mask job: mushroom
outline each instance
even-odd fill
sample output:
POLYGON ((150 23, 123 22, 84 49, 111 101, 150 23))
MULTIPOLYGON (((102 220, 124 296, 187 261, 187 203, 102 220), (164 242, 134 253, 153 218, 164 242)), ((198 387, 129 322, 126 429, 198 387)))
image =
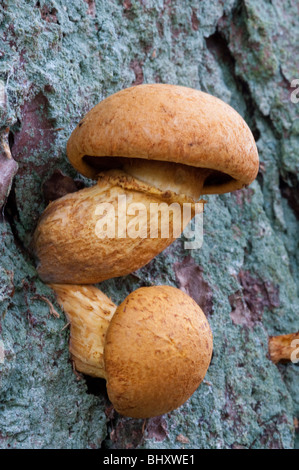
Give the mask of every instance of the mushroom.
POLYGON ((149 84, 127 88, 105 99, 88 112, 72 133, 67 143, 67 155, 73 166, 86 177, 99 179, 96 185, 65 196, 49 204, 41 218, 34 234, 34 249, 38 262, 38 273, 45 282, 92 284, 114 277, 126 275, 142 267, 177 238, 195 214, 203 210, 196 202, 202 194, 223 193, 239 189, 249 184, 255 179, 258 169, 258 153, 252 133, 243 119, 232 107, 215 97, 197 90, 179 86, 162 84, 149 84), (155 221, 150 209, 158 207, 162 210, 155 221), (128 237, 128 230, 138 226, 137 236, 128 237), (130 204, 131 213, 122 206, 124 200, 130 204), (162 234, 166 224, 169 229, 167 237, 162 234), (108 222, 113 229, 109 232, 105 232, 108 222), (154 221, 159 230, 151 232, 154 221), (184 212, 185 205, 189 205, 191 210, 184 212))
POLYGON ((87 285, 52 284, 58 301, 62 306, 71 324, 70 337, 70 350, 76 369, 85 374, 106 379, 108 395, 115 408, 120 414, 135 418, 145 418, 164 414, 179 407, 192 395, 204 378, 210 363, 212 352, 212 334, 207 320, 203 312, 193 299, 179 289, 168 286, 141 287, 129 295, 118 307, 96 287, 87 285))
POLYGON ((269 352, 271 360, 276 364, 279 362, 289 362, 291 361, 295 363, 299 362, 299 330, 298 332, 282 335, 269 337, 269 352))

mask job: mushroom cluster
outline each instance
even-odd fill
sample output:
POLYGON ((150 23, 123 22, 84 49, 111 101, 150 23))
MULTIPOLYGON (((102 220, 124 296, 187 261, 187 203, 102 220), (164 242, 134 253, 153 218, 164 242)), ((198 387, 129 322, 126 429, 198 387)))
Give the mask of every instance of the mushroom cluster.
POLYGON ((232 108, 221 100, 200 91, 173 85, 154 84, 137 86, 123 90, 105 99, 91 110, 76 127, 67 143, 67 155, 73 166, 83 175, 97 180, 96 185, 62 197, 50 203, 40 218, 33 239, 34 252, 38 261, 38 272, 42 280, 53 288, 71 324, 70 350, 76 369, 86 374, 106 378, 108 394, 117 411, 130 417, 151 417, 170 411, 178 407, 191 396, 203 379, 210 363, 212 351, 212 334, 206 318, 199 306, 186 294, 174 287, 160 286, 136 289, 118 307, 97 288, 90 285, 112 278, 128 274, 143 266, 170 244, 181 232, 198 211, 196 203, 203 194, 223 193, 242 188, 253 181, 258 171, 258 154, 252 134, 242 117, 232 108), (146 210, 144 216, 128 211, 120 218, 120 206, 124 197, 135 209, 141 206, 146 210), (104 213, 98 209, 107 206, 108 219, 115 228, 111 236, 105 236, 101 223, 104 213), (150 207, 156 203, 160 209, 155 236, 151 236, 150 229, 152 221, 150 207), (184 211, 164 218, 163 214, 174 204, 181 208, 188 203, 191 209, 186 217, 184 211), (131 226, 137 223, 142 237, 126 237, 131 226), (169 227, 169 237, 162 236, 165 219, 169 227), (180 223, 180 233, 174 237, 173 227, 180 223))

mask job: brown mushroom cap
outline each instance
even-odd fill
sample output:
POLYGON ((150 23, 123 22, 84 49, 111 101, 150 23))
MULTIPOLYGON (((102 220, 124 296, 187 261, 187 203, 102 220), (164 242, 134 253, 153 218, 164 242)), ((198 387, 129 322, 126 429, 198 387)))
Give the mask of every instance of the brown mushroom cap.
POLYGON ((142 287, 131 293, 117 309, 108 328, 104 352, 104 358, 108 395, 116 410, 123 415, 138 418, 143 418, 157 416, 175 409, 184 403, 195 391, 203 379, 210 363, 212 351, 212 334, 207 320, 203 312, 193 299, 180 290, 169 286, 142 287))
POLYGON ((105 99, 88 112, 72 133, 67 144, 67 155, 73 166, 84 175, 93 178, 103 169, 121 168, 123 159, 133 158, 180 163, 189 166, 213 170, 204 183, 203 194, 228 192, 240 188, 251 183, 257 175, 259 162, 257 149, 252 133, 242 117, 230 106, 218 98, 203 92, 185 87, 165 84, 145 84, 122 90, 105 99))

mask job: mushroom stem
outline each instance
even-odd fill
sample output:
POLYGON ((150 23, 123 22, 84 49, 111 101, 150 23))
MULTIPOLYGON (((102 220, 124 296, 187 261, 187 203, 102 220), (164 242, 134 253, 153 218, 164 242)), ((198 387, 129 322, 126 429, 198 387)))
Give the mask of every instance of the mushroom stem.
POLYGON ((299 362, 299 331, 294 333, 276 336, 270 336, 269 341, 269 352, 271 360, 275 363, 282 362, 288 362, 290 361, 295 362, 299 362))
POLYGON ((194 199, 184 194, 178 194, 170 190, 165 191, 118 170, 110 170, 100 174, 96 185, 62 197, 50 203, 42 215, 35 232, 33 242, 34 252, 39 262, 37 270, 42 280, 47 283, 94 284, 110 278, 126 275, 142 267, 174 241, 182 232, 195 214, 203 211, 203 204, 195 204, 194 199))
POLYGON ((196 202, 204 192, 203 189, 205 181, 209 175, 213 172, 213 170, 204 168, 197 168, 190 166, 172 162, 150 161, 149 160, 135 159, 124 159, 123 171, 140 180, 163 191, 170 190, 177 194, 180 194, 191 197, 196 202))
POLYGON ((70 340, 69 349, 77 371, 95 377, 106 378, 104 364, 104 347, 106 334, 110 321, 116 310, 116 306, 107 296, 94 286, 75 285, 63 284, 48 284, 56 293, 58 303, 62 306, 70 324, 70 340))

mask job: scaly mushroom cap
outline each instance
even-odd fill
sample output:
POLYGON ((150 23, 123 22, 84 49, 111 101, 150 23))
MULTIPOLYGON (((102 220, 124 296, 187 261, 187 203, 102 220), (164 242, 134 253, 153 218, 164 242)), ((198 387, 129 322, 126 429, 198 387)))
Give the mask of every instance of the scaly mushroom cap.
POLYGON ((166 413, 182 405, 195 391, 203 379, 210 363, 212 352, 212 334, 206 317, 196 302, 183 292, 173 287, 167 286, 157 286, 139 288, 128 296, 125 300, 117 309, 111 321, 107 331, 104 352, 105 373, 107 382, 108 395, 116 410, 123 415, 138 418, 152 417, 166 413))
POLYGON ((259 162, 257 149, 252 133, 242 117, 230 106, 214 96, 186 87, 163 84, 146 84, 125 89, 112 95, 101 102, 88 112, 73 132, 67 144, 68 157, 73 166, 84 175, 93 178, 104 169, 123 168, 128 159, 136 159, 178 163, 188 166, 212 170, 208 175, 205 181, 202 194, 230 192, 251 183, 257 175, 259 162))

